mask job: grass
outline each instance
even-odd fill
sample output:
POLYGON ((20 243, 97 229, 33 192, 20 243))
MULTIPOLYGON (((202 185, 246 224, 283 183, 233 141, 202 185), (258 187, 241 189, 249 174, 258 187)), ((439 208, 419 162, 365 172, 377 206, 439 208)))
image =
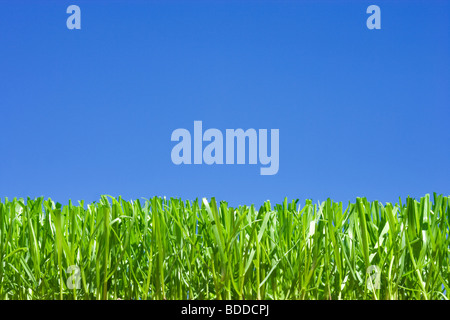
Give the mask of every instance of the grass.
POLYGON ((448 299, 450 280, 450 249, 449 244, 450 198, 434 194, 433 200, 427 195, 418 200, 407 198, 405 203, 392 204, 358 198, 344 209, 342 203, 329 200, 314 205, 309 199, 301 207, 296 200, 272 206, 268 200, 258 210, 253 206, 229 207, 226 202, 216 203, 215 199, 199 201, 168 200, 156 197, 142 202, 102 196, 99 202, 86 205, 82 202, 63 206, 48 198, 0 200, 0 299, 269 299, 448 299))

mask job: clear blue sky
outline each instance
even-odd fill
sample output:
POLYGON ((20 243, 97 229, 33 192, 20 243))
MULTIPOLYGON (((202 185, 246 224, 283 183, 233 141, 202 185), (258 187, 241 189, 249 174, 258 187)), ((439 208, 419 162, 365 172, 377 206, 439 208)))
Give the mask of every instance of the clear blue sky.
POLYGON ((419 197, 427 193, 450 194, 450 1, 158 1, 16 1, 0 1, 0 198, 45 196, 66 204, 68 199, 93 201, 106 194, 132 199, 157 195, 187 199, 214 196, 233 205, 256 203, 269 199, 274 203, 290 198, 324 200, 329 197, 345 202, 364 195, 370 200, 394 202, 409 195, 419 197), (260 165, 173 165, 170 155, 174 142, 170 141, 172 131, 178 128, 193 130, 193 120, 202 120, 204 129, 280 129, 280 165, 278 174, 264 177, 259 174, 260 165), (75 3, 81 7, 81 30, 68 30, 66 7, 75 3), (381 30, 368 30, 366 8, 373 3, 381 7, 381 30))

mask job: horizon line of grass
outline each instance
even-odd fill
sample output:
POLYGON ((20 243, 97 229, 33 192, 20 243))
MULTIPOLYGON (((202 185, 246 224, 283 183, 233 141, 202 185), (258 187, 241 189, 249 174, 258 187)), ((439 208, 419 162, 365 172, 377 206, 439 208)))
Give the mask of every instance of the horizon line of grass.
POLYGON ((155 197, 147 200, 124 200, 120 197, 101 196, 99 202, 62 205, 41 197, 33 199, 0 199, 0 300, 61 299, 197 299, 244 299, 249 300, 258 299, 417 299, 448 300, 450 281, 450 197, 434 193, 432 199, 428 194, 418 200, 408 197, 405 202, 383 204, 358 197, 345 208, 342 203, 330 199, 314 204, 307 199, 302 207, 297 199, 273 205, 267 200, 257 210, 254 205, 231 207, 224 201, 216 202, 215 198, 189 201, 180 199, 155 197))

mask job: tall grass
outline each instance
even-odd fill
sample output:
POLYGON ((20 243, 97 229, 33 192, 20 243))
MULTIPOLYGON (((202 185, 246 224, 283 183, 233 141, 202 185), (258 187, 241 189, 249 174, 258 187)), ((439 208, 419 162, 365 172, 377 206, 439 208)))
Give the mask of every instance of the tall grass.
POLYGON ((358 198, 344 209, 343 204, 329 200, 315 205, 309 200, 301 207, 296 200, 273 206, 268 200, 258 209, 253 206, 229 207, 226 202, 216 203, 215 199, 199 201, 168 200, 156 197, 142 202, 102 196, 98 203, 61 205, 49 199, 17 199, 0 201, 0 299, 300 299, 448 299, 450 280, 450 249, 449 245, 450 197, 434 195, 432 202, 428 194, 419 201, 409 198, 403 203, 383 205, 377 201, 369 202, 364 198, 358 198))

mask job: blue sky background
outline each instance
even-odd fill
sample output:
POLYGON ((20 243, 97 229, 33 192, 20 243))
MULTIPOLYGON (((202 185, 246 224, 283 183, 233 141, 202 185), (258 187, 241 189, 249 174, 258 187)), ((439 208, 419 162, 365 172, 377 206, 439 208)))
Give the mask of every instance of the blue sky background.
POLYGON ((364 195, 370 200, 394 202, 409 195, 419 197, 427 193, 450 194, 450 1, 93 1, 0 1, 0 198, 45 196, 66 204, 68 199, 93 201, 106 194, 132 199, 157 195, 189 199, 214 196, 233 205, 256 203, 269 199, 274 203, 289 198, 324 200, 329 197, 345 202, 364 195), (260 176, 260 165, 174 165, 169 155, 175 143, 170 141, 171 132, 179 127, 193 131, 193 120, 203 120, 203 129, 280 129, 280 170, 275 176, 260 176), (81 30, 68 30, 66 8, 71 4, 79 4, 82 14, 81 30), (381 30, 368 30, 366 9, 371 3, 381 6, 381 30))

